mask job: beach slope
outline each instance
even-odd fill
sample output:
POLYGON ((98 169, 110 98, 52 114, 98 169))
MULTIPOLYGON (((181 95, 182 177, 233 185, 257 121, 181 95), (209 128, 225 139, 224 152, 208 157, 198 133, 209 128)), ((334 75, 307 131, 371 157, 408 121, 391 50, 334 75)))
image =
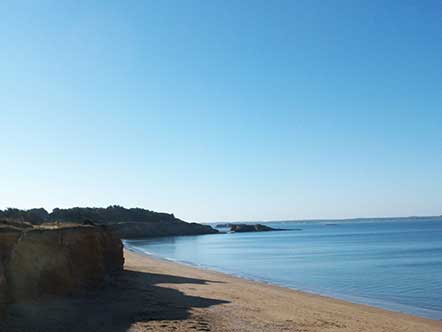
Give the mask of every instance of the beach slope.
POLYGON ((132 270, 171 276, 190 278, 200 282, 170 283, 166 282, 158 285, 177 290, 187 296, 220 302, 222 303, 200 307, 190 308, 189 317, 184 321, 165 321, 145 323, 141 322, 134 325, 134 331, 145 331, 145 326, 170 327, 170 331, 177 327, 183 330, 238 331, 353 331, 382 332, 410 331, 419 332, 442 331, 442 322, 434 321, 334 299, 256 282, 250 281, 216 272, 202 270, 171 262, 155 259, 126 251, 127 263, 127 268, 132 270))
POLYGON ((134 332, 157 331, 248 331, 287 331, 308 332, 313 331, 416 332, 442 332, 442 322, 425 319, 325 297, 291 290, 284 288, 246 280, 216 272, 202 270, 184 265, 157 259, 125 250, 125 271, 104 289, 73 298, 42 303, 37 306, 33 303, 16 305, 12 309, 13 316, 0 326, 1 331, 79 331, 86 332, 93 331, 134 332))

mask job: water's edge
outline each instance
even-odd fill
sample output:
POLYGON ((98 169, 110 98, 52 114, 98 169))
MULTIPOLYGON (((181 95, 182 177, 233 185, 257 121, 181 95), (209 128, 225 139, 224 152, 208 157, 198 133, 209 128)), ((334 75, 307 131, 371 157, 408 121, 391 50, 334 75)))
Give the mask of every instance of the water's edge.
POLYGON ((160 260, 184 265, 203 270, 217 272, 251 281, 258 282, 269 285, 272 285, 301 292, 322 296, 345 301, 349 303, 366 305, 390 311, 397 312, 418 317, 437 321, 442 320, 441 313, 437 311, 385 301, 381 300, 355 296, 331 292, 321 292, 311 289, 290 287, 290 286, 260 277, 245 273, 237 273, 215 266, 208 266, 194 263, 187 261, 175 259, 163 256, 150 251, 141 249, 129 244, 127 240, 123 240, 124 248, 132 252, 151 257, 160 260))

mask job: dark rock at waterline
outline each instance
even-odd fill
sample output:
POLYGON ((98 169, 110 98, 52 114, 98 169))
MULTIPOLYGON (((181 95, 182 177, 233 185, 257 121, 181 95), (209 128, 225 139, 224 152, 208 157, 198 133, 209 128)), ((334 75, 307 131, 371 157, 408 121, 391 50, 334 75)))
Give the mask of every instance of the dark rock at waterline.
POLYGON ((216 223, 215 228, 228 228, 232 225, 229 223, 225 223, 223 224, 217 224, 216 223))
POLYGON ((285 230, 283 229, 276 229, 265 225, 259 224, 251 224, 253 225, 247 224, 231 224, 230 227, 230 231, 233 232, 261 232, 272 231, 276 231, 285 230))

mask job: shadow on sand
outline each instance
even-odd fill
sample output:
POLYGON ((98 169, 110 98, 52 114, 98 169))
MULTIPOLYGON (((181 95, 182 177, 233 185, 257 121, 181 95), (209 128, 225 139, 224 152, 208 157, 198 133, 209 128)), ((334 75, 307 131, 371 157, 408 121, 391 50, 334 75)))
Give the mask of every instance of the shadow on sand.
POLYGON ((79 332, 95 332, 99 331, 114 332, 120 332, 127 331, 134 322, 161 322, 185 320, 190 317, 190 309, 195 308, 205 308, 215 305, 229 303, 226 301, 187 295, 177 290, 157 285, 161 284, 206 284, 214 281, 125 270, 110 281, 102 289, 77 296, 62 299, 58 298, 31 303, 11 305, 7 319, 0 323, 0 332, 79 332))

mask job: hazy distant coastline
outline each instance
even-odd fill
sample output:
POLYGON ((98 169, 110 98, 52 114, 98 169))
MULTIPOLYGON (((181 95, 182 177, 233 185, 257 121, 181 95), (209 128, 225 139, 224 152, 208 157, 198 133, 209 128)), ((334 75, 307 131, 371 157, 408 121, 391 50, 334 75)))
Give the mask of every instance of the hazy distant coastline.
POLYGON ((236 224, 241 223, 245 224, 256 223, 287 223, 294 222, 292 223, 301 222, 335 222, 370 221, 387 221, 408 220, 406 219, 415 220, 429 220, 434 219, 436 220, 442 218, 442 215, 435 215, 433 216, 414 216, 392 217, 367 217, 347 218, 317 219, 303 219, 271 220, 262 220, 244 221, 240 220, 228 221, 213 221, 203 223, 208 225, 217 224, 236 224))

